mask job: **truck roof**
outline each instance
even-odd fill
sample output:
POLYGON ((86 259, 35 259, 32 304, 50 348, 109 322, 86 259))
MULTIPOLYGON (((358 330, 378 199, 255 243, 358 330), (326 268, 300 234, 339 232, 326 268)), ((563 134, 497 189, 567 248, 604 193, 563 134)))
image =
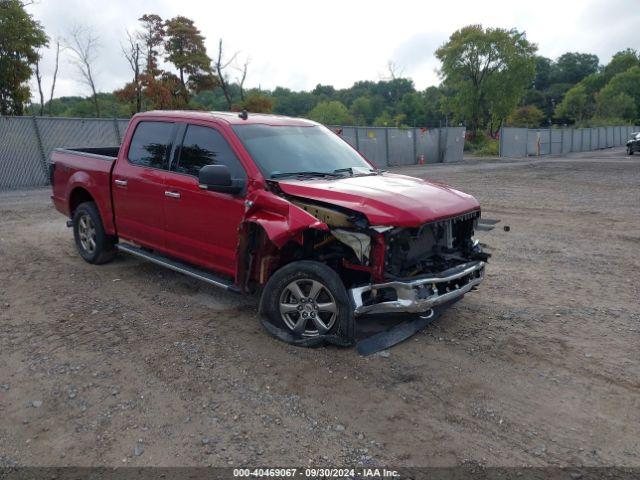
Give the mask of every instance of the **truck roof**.
POLYGON ((138 113, 134 116, 139 117, 153 117, 158 116, 175 118, 188 120, 199 119, 208 119, 215 118, 216 120, 223 121, 231 125, 248 124, 260 124, 278 126, 310 126, 319 125, 318 123, 307 119, 297 118, 278 115, 257 113, 248 113, 248 118, 245 120, 239 117, 239 112, 207 111, 179 110, 157 110, 138 113))

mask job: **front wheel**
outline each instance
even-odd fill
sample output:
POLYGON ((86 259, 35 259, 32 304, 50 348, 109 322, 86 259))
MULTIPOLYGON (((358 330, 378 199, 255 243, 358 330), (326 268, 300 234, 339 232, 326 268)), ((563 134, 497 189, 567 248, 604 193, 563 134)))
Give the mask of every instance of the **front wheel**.
POLYGON ((344 284, 336 272, 322 263, 311 261, 298 261, 287 265, 276 271, 266 284, 262 296, 260 309, 263 317, 262 322, 269 333, 290 344, 305 346, 316 346, 327 340, 344 345, 353 344, 353 317, 352 308, 344 284))
POLYGON ((634 151, 631 145, 627 148, 627 152, 629 156, 633 155, 634 151))

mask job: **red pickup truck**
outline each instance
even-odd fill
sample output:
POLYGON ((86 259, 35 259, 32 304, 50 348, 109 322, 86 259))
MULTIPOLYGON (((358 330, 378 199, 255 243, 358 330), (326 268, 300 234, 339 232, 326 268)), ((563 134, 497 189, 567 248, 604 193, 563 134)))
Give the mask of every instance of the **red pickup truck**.
POLYGON ((260 308, 263 326, 277 337, 294 344, 311 345, 328 340, 344 344, 354 343, 354 319, 363 314, 402 312, 421 313, 461 297, 482 281, 487 257, 473 236, 480 214, 479 203, 471 196, 443 185, 380 170, 336 134, 321 125, 308 120, 270 115, 220 112, 155 111, 133 116, 120 147, 57 149, 51 154, 50 171, 54 206, 69 218, 79 253, 88 263, 99 264, 110 261, 120 250, 223 288, 244 293, 262 291, 260 308))

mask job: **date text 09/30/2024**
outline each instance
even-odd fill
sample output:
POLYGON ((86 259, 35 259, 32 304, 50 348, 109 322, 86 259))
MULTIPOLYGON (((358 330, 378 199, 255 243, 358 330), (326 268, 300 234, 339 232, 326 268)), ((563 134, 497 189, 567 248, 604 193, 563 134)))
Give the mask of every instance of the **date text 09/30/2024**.
POLYGON ((287 468, 261 468, 247 469, 233 469, 233 476, 237 478, 247 477, 248 478, 264 477, 269 478, 292 478, 296 477, 313 478, 393 478, 401 476, 396 470, 381 468, 287 468))

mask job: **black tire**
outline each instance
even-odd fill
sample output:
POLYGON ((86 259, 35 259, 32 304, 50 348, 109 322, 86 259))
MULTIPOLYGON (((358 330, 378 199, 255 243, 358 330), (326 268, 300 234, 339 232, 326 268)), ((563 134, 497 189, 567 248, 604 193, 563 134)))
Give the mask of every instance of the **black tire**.
POLYGON ((284 266, 274 273, 268 281, 262 293, 260 305, 261 321, 266 330, 275 337, 289 344, 310 347, 321 345, 327 341, 344 346, 353 344, 354 329, 353 310, 345 286, 336 272, 324 264, 313 261, 297 261, 284 266), (301 296, 293 293, 296 285, 301 296))
POLYGON ((117 252, 115 247, 116 237, 105 234, 103 224, 98 210, 94 202, 84 202, 77 207, 73 216, 73 229, 76 248, 83 259, 89 263, 94 264, 103 264, 112 260, 115 256, 117 252))
POLYGON ((627 150, 628 155, 631 156, 634 154, 634 150, 633 150, 632 146, 629 146, 627 150))

